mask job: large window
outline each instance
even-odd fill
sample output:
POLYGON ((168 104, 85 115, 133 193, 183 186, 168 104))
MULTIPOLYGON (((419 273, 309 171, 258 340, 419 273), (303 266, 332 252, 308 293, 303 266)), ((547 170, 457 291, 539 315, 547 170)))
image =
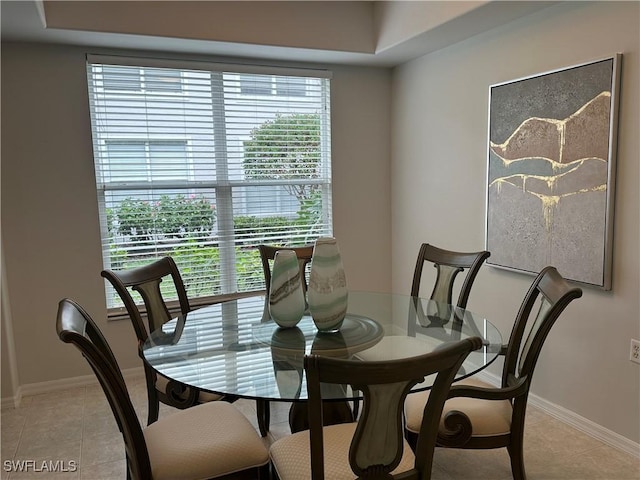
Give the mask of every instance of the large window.
MULTIPOLYGON (((331 199, 329 79, 327 72, 241 66, 237 69, 215 64, 180 64, 126 58, 89 56, 88 79, 94 151, 105 268, 122 269, 145 264, 164 255, 173 255, 183 276, 190 299, 205 301, 211 296, 263 289, 264 283, 257 245, 263 242, 295 246, 312 242, 319 236, 332 234, 331 199)), ((108 287, 107 306, 112 309, 120 307, 118 296, 108 287)))

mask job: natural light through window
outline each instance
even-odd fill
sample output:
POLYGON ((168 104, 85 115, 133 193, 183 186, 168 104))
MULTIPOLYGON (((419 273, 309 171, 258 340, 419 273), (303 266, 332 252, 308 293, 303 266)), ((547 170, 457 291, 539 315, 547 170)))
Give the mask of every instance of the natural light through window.
MULTIPOLYGON (((263 289, 264 281, 257 245, 263 243, 295 246, 313 242, 319 236, 332 235, 329 72, 258 67, 174 62, 113 57, 88 56, 88 80, 96 176, 105 268, 118 269, 135 267, 170 254, 179 266, 190 298, 205 297, 263 289)), ((118 296, 107 290, 107 307, 119 307, 118 296)))

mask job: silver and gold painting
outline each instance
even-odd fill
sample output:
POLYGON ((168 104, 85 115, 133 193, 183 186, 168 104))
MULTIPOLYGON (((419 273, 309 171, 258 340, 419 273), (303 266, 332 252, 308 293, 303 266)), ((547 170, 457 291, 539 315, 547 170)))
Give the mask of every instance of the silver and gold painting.
POLYGON ((492 253, 486 264, 536 274, 547 265, 554 265, 565 278, 607 289, 611 289, 611 276, 618 84, 621 60, 621 54, 609 58, 491 86, 490 90, 486 238, 486 248, 492 253))

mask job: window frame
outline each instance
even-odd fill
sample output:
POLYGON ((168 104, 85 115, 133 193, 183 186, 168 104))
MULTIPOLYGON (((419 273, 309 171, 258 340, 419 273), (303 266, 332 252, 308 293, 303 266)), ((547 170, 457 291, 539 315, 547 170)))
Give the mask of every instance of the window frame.
MULTIPOLYGON (((188 193, 190 188, 211 189, 215 192, 215 205, 219 222, 233 225, 235 213, 233 193, 237 188, 259 186, 287 186, 298 182, 292 179, 270 180, 237 180, 218 174, 225 171, 227 167, 218 168, 217 162, 231 162, 230 155, 219 155, 216 150, 215 180, 200 181, 192 169, 188 179, 162 182, 160 186, 148 174, 147 181, 133 182, 115 182, 96 179, 99 201, 101 236, 104 243, 110 237, 106 223, 106 193, 112 189, 149 190, 150 194, 157 188, 183 190, 188 193)), ((202 64, 198 62, 177 62, 152 59, 151 65, 167 68, 181 68, 188 69, 194 66, 209 71, 211 78, 212 90, 219 92, 218 102, 225 96, 224 75, 237 75, 237 101, 247 103, 247 95, 242 93, 240 79, 244 72, 270 75, 271 95, 275 95, 276 82, 275 78, 279 75, 295 76, 300 73, 320 80, 331 79, 330 71, 317 76, 318 71, 274 67, 234 65, 235 69, 229 69, 223 64, 202 64), (207 65, 214 65, 210 72, 207 65), (278 73, 267 73, 272 70, 278 73)), ((318 97, 322 103, 321 130, 320 165, 329 172, 317 179, 307 178, 299 182, 306 185, 320 184, 323 200, 323 220, 329 228, 328 235, 332 234, 331 190, 330 113, 330 87, 327 81, 318 97)), ((202 296, 189 296, 192 306, 203 306, 225 299, 236 298, 261 293, 265 290, 237 291, 237 275, 234 251, 238 243, 232 239, 227 242, 221 235, 218 248, 227 250, 226 258, 221 260, 225 274, 221 277, 227 282, 222 285, 222 293, 202 296)), ((145 163, 149 164, 149 143, 168 141, 184 142, 186 158, 193 165, 191 138, 161 137, 150 136, 143 138, 134 136, 112 136, 99 142, 94 139, 96 163, 100 155, 107 159, 107 143, 143 143, 145 147, 145 163)), ((95 92, 104 96, 117 95, 123 92, 104 88, 104 70, 99 70, 100 79, 90 87, 90 96, 95 92)), ((118 57, 118 66, 130 66, 143 71, 150 59, 130 59, 118 57)), ((228 145, 235 139, 228 139, 224 124, 222 128, 213 128, 213 144, 228 145)), ((108 316, 115 319, 126 316, 123 307, 108 306, 108 316)), ((87 59, 89 72, 92 64, 106 64, 101 56, 89 55, 87 59)), ((103 247, 103 261, 106 269, 111 263, 107 250, 103 247)), ((109 161, 100 159, 102 167, 96 166, 97 173, 109 161)), ((305 96, 309 87, 308 81, 304 80, 305 96)), ((178 304, 169 300, 170 309, 178 304)), ((157 94, 153 91, 145 92, 144 87, 141 91, 147 94, 157 94)), ((185 83, 185 76, 181 74, 181 83, 185 83)), ((235 81, 227 79, 227 87, 235 81)), ((92 111, 92 131, 95 130, 92 111)), ((211 101, 216 102, 216 93, 211 101)), ((183 85, 182 94, 187 93, 183 85)), ((132 91, 125 90, 124 96, 132 91)), ((160 92, 164 95, 172 92, 160 92)))

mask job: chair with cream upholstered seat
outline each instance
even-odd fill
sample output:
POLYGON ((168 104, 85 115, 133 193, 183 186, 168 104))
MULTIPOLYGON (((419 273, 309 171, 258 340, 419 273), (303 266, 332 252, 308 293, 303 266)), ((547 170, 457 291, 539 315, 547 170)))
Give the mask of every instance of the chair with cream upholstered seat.
MULTIPOLYGON (((127 311, 137 336, 139 357, 143 358, 141 350, 142 346, 152 332, 179 314, 185 315, 191 310, 183 280, 173 259, 167 256, 142 266, 115 271, 106 269, 100 274, 109 281, 121 299, 127 311), (171 292, 178 297, 179 312, 173 315, 169 311, 162 290, 171 292), (132 291, 139 294, 144 304, 144 308, 140 307, 132 296, 132 291), (171 280, 169 282, 161 287, 162 280, 171 280), (147 319, 148 328, 143 320, 144 315, 147 319)), ((148 404, 148 425, 158 420, 159 402, 181 409, 189 408, 197 404, 224 398, 229 401, 236 400, 195 389, 158 374, 143 361, 147 386, 148 404)))
POLYGON ((127 465, 127 479, 145 480, 166 480, 215 478, 220 479, 267 479, 269 475, 269 458, 267 450, 255 429, 243 414, 228 402, 210 402, 177 412, 142 429, 117 362, 105 338, 85 310, 72 300, 64 299, 59 304, 56 327, 59 338, 64 342, 73 344, 81 352, 92 368, 106 396, 124 440, 127 465))
POLYGON ((307 378, 308 402, 310 429, 280 439, 271 446, 270 452, 273 468, 280 480, 359 479, 430 479, 436 435, 441 412, 450 386, 461 364, 470 352, 481 347, 482 338, 473 337, 449 344, 431 353, 401 360, 364 362, 312 355, 305 356, 304 365, 307 378), (323 427, 323 390, 335 386, 331 384, 348 385, 363 394, 363 410, 357 421, 323 427), (436 374, 429 400, 425 407, 415 456, 403 436, 402 411, 404 400, 411 388, 430 374, 436 374))
MULTIPOLYGON (((527 399, 535 366, 545 340, 558 317, 571 302, 582 295, 582 290, 567 283, 554 267, 546 267, 538 274, 528 291, 518 312, 508 343, 500 350, 504 358, 501 386, 495 387, 476 378, 462 380, 451 387, 449 398, 445 404, 437 440, 438 446, 468 449, 488 449, 506 447, 510 456, 513 479, 520 480, 526 479, 523 457, 523 438, 527 399), (539 307, 534 307, 539 301, 539 307)), ((423 408, 429 397, 428 391, 408 395, 405 403, 406 425, 409 440, 419 432, 423 408)))

